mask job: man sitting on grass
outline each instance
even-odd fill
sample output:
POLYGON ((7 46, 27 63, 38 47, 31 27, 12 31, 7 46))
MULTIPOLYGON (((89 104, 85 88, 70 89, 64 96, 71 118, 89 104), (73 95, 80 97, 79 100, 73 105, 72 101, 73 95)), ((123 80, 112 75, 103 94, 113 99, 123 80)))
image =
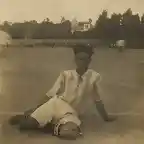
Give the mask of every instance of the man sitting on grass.
MULTIPOLYGON (((83 109, 87 106, 86 102, 82 108, 82 103, 84 103, 84 100, 88 99, 92 99, 94 102, 98 111, 102 117, 105 121, 114 121, 115 117, 111 115, 108 115, 105 109, 99 94, 98 83, 100 80, 100 74, 95 71, 91 69, 89 69, 89 65, 91 61, 91 58, 93 54, 93 48, 89 45, 74 45, 73 48, 76 67, 76 69, 63 71, 58 78, 51 90, 47 92, 46 97, 46 98, 40 105, 33 109, 27 112, 25 112, 24 116, 15 116, 10 119, 10 123, 13 124, 19 124, 20 128, 23 129, 40 129, 45 127, 46 125, 51 124, 52 126, 52 130, 55 134, 59 136, 66 137, 71 136, 76 137, 81 134, 80 129, 81 122, 79 118, 81 109, 85 110, 83 109)), ((49 128, 48 126, 47 129, 49 128)))

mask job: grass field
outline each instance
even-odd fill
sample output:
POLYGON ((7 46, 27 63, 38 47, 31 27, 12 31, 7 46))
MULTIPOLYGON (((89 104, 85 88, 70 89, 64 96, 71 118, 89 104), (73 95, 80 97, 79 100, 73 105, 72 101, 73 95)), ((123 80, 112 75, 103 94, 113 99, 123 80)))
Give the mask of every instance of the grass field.
MULTIPOLYGON (((87 143, 90 142, 95 143, 96 139, 100 144, 107 143, 111 143, 117 144, 119 140, 122 144, 125 142, 120 135, 127 135, 128 142, 131 143, 135 142, 139 143, 138 138, 138 133, 144 136, 143 130, 143 126, 140 125, 143 121, 144 97, 143 87, 144 77, 144 63, 142 63, 144 60, 144 50, 126 50, 122 53, 120 53, 114 49, 95 49, 95 54, 94 54, 92 63, 90 67, 92 68, 101 74, 103 79, 101 84, 103 91, 102 98, 108 111, 116 114, 120 116, 119 121, 113 124, 103 124, 102 120, 97 119, 98 121, 96 126, 101 133, 94 129, 92 125, 88 127, 87 133, 87 137, 83 143, 87 143), (133 138, 132 134, 135 136, 135 141, 133 138), (127 131, 131 131, 132 135, 127 131), (136 134, 135 130, 139 131, 136 134), (95 134, 97 137, 95 140, 95 134), (96 133, 93 132, 97 131, 96 133)), ((54 49, 48 48, 36 47, 38 48, 13 48, 5 49, 2 53, 0 60, 1 69, 0 70, 0 82, 1 90, 0 111, 1 115, 0 120, 5 119, 1 116, 3 115, 7 116, 15 112, 21 112, 33 106, 42 98, 52 85, 58 76, 60 71, 74 68, 73 58, 73 54, 71 49, 67 48, 58 47, 54 49)), ((45 137, 41 138, 36 136, 29 138, 31 139, 26 138, 26 135, 18 136, 17 132, 14 133, 15 137, 7 143, 11 144, 15 142, 19 143, 22 139, 26 139, 23 143, 31 142, 35 142, 39 143, 43 141, 45 144, 47 140, 50 140, 45 137)), ((97 111, 91 107, 90 110, 93 114, 97 111)), ((13 134, 13 129, 11 133, 9 129, 10 136, 13 134)))

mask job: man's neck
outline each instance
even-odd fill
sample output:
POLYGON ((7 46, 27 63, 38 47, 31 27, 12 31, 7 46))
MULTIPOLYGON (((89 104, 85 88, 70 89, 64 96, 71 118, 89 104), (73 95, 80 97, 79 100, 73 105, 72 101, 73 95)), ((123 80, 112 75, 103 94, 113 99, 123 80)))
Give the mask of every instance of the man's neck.
POLYGON ((76 72, 81 76, 89 69, 87 68, 83 69, 76 69, 76 72))

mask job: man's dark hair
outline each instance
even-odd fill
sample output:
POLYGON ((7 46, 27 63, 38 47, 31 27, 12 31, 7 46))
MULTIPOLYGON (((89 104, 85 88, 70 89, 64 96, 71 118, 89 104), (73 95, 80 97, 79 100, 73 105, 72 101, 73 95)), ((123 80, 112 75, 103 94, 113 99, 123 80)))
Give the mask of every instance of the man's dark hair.
POLYGON ((94 49, 92 45, 88 44, 77 44, 73 46, 73 51, 75 55, 81 52, 85 52, 85 53, 89 54, 90 58, 93 54, 94 53, 94 49))

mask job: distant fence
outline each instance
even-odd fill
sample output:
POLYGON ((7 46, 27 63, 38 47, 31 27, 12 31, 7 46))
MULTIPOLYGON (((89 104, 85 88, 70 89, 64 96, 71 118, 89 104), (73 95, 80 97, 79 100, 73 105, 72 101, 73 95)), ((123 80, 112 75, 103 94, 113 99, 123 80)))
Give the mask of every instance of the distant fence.
MULTIPOLYGON (((106 47, 110 46, 111 43, 114 43, 110 40, 106 40, 94 39, 13 39, 11 45, 9 46, 14 47, 40 47, 38 46, 43 47, 53 47, 54 43, 56 47, 59 46, 67 47, 72 45, 75 44, 79 43, 84 44, 90 44, 94 46, 95 47, 106 47)), ((132 39, 134 40, 127 40, 126 43, 126 48, 143 49, 144 47, 144 42, 139 41, 136 39, 132 39)))
POLYGON ((44 46, 53 46, 55 44, 57 46, 70 46, 70 45, 79 43, 82 44, 90 44, 94 46, 107 45, 106 42, 101 41, 103 40, 93 39, 15 39, 13 40, 12 41, 11 47, 12 46, 22 46, 29 47, 44 46))

